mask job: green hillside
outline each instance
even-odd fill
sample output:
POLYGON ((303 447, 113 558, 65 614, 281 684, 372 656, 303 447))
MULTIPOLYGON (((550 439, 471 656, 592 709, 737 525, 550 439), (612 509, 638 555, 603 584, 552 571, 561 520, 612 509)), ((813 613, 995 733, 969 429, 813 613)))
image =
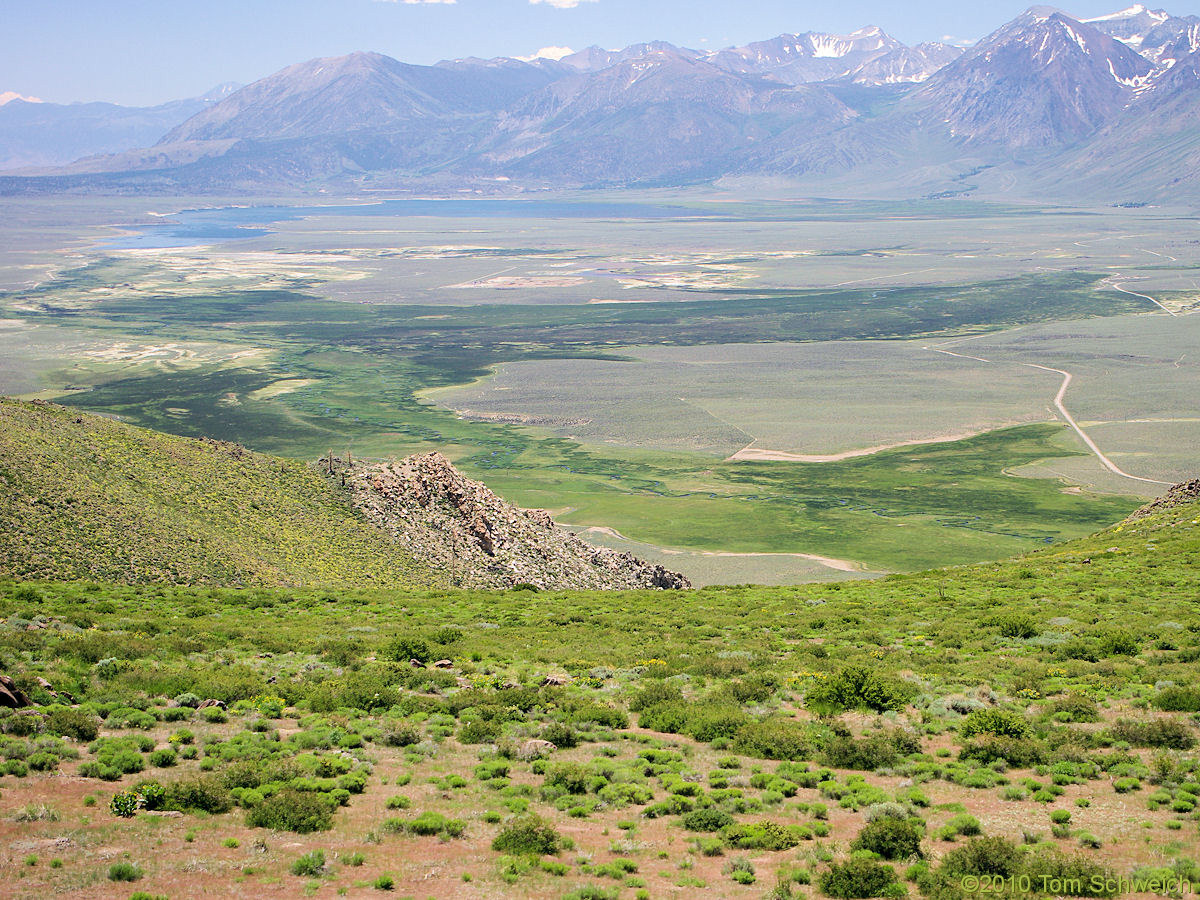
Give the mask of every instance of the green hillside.
POLYGON ((434 578, 360 517, 343 496, 308 464, 254 454, 235 444, 179 438, 137 428, 106 418, 78 414, 59 406, 0 399, 0 571, 21 578, 260 585, 406 585, 431 583, 434 578))

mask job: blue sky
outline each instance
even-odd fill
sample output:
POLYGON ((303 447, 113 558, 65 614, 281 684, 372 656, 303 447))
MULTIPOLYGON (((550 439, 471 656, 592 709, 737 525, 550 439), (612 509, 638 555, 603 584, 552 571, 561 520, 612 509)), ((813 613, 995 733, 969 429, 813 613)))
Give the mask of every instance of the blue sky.
MULTIPOLYGON (((299 60, 372 49, 415 64, 465 56, 529 56, 544 47, 624 46, 639 41, 660 39, 704 49, 744 43, 784 33, 812 30, 843 32, 874 23, 908 43, 947 37, 975 40, 1021 12, 1030 2, 959 0, 824 0, 471 0, 65 0, 0 0, 0 92, 13 91, 57 102, 100 99, 140 106, 198 94, 223 81, 249 82, 299 60)), ((1080 17, 1102 15, 1122 8, 1122 1, 1080 0, 1064 8, 1080 17)), ((1184 0, 1167 8, 1177 15, 1200 13, 1200 0, 1184 0)))

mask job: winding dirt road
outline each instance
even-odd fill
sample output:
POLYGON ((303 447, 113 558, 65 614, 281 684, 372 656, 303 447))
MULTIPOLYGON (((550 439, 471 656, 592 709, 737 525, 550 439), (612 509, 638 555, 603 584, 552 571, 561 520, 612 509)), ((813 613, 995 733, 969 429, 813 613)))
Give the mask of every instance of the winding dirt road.
MULTIPOLYGON (((1134 475, 1127 473, 1106 456, 1095 442, 1083 429, 1065 405, 1065 396, 1073 380, 1073 375, 1067 371, 1032 363, 1016 363, 1026 367, 1054 373, 1063 376, 1062 383, 1054 399, 1054 404, 1061 415, 1106 469, 1118 476, 1145 483, 1170 486, 1172 482, 1166 482, 1134 475)), ((940 345, 928 345, 923 349, 955 357, 994 365, 994 361, 980 357, 957 353, 943 348, 948 345, 954 345, 973 338, 966 338, 944 343, 940 345)), ((1172 311, 1162 308, 1169 313, 1175 315, 1172 311)))

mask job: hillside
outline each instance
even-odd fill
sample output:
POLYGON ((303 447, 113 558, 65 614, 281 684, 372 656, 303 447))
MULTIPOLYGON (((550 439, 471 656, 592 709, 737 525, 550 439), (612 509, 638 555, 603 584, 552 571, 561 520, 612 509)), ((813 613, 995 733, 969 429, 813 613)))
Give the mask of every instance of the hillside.
POLYGON ((480 484, 464 478, 442 457, 421 457, 396 465, 346 467, 339 459, 332 479, 309 464, 255 453, 233 443, 172 437, 46 403, 25 403, 0 398, 0 573, 14 578, 77 579, 146 583, 405 587, 444 584, 499 588, 525 583, 541 587, 600 589, 687 586, 687 580, 624 554, 592 547, 558 529, 547 514, 516 509, 480 484))
POLYGON ((0 837, 24 859, 10 896, 129 897, 128 879, 149 895, 188 896, 219 890, 230 898, 292 897, 304 892, 435 897, 619 898, 622 881, 648 896, 961 898, 960 885, 1005 871, 1015 887, 994 894, 1016 900, 1023 880, 1051 886, 1035 896, 1171 896, 1182 879, 1200 881, 1195 661, 1200 655, 1200 485, 1192 483, 1130 520, 1094 536, 1005 562, 862 582, 789 588, 713 587, 693 593, 365 591, 237 590, 0 582, 0 642, 9 680, 0 696, 33 708, 0 712, 4 776, 0 837))

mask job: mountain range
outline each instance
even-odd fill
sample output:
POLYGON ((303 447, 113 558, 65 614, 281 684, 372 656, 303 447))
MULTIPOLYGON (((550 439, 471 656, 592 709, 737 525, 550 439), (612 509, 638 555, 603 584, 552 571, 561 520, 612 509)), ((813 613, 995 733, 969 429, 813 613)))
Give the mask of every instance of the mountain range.
MULTIPOLYGON (((707 53, 656 41, 615 51, 594 47, 553 60, 465 59, 418 67, 371 52, 299 63, 197 108, 155 107, 156 143, 0 178, 2 193, 54 190, 182 191, 408 187, 487 190, 524 188, 675 185, 742 175, 815 180, 832 190, 878 191, 885 184, 921 196, 1006 192, 1123 202, 1157 202, 1200 195, 1194 162, 1200 161, 1200 20, 1138 6, 1107 16, 1083 20, 1051 7, 1033 7, 967 49, 932 42, 908 47, 874 26, 845 35, 802 33, 707 53)), ((6 136, 5 119, 46 105, 17 100, 0 108, 0 162, 17 158, 6 136)), ((23 131, 53 139, 53 118, 44 116, 23 131)))

